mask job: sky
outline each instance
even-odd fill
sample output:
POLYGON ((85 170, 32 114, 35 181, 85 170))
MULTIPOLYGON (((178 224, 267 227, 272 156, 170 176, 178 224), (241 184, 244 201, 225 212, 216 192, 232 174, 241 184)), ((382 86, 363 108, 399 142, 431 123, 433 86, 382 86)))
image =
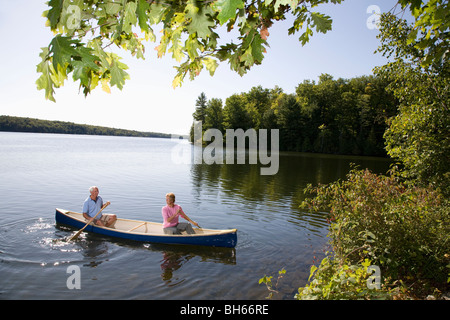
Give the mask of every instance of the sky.
POLYGON ((212 78, 206 69, 193 82, 186 77, 182 87, 172 88, 172 81, 176 73, 173 67, 178 63, 168 54, 161 59, 157 59, 155 48, 159 43, 147 42, 145 60, 133 58, 123 50, 115 50, 129 67, 127 71, 130 76, 121 92, 114 86, 109 94, 98 87, 87 97, 78 89, 78 85, 69 79, 64 86, 55 90, 56 103, 45 100, 44 91, 38 91, 35 83, 38 77, 36 66, 40 61, 40 48, 48 46, 54 34, 46 27, 42 12, 47 9, 46 0, 0 0, 0 29, 2 36, 0 55, 0 115, 5 115, 64 121, 117 128, 184 135, 189 133, 196 100, 203 91, 208 99, 219 98, 225 103, 226 98, 236 93, 247 92, 256 85, 271 89, 278 85, 287 93, 294 93, 296 86, 306 80, 317 80, 322 73, 328 73, 336 79, 341 78, 347 79, 372 74, 373 67, 385 64, 387 60, 379 54, 373 54, 379 45, 378 29, 367 27, 372 14, 370 6, 378 6, 382 12, 388 11, 394 7, 398 0, 345 0, 339 5, 330 4, 317 7, 316 11, 327 14, 333 19, 333 30, 325 34, 316 33, 303 48, 298 40, 300 33, 289 36, 287 30, 291 25, 290 21, 276 22, 269 30, 268 42, 270 46, 261 65, 255 66, 243 77, 232 71, 227 63, 220 64, 212 78))

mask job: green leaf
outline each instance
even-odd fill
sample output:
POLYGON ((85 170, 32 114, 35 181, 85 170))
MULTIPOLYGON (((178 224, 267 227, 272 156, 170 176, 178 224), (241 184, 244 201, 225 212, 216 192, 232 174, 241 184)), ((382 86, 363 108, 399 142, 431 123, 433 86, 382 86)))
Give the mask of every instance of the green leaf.
POLYGON ((97 65, 101 59, 92 53, 94 50, 85 46, 78 40, 57 35, 50 44, 47 50, 47 57, 39 67, 38 72, 42 73, 41 77, 37 80, 38 89, 46 89, 46 98, 54 101, 53 92, 53 88, 63 84, 64 80, 67 76, 67 72, 73 71, 73 78, 75 81, 80 80, 80 87, 84 87, 84 93, 86 94, 90 92, 92 81, 92 71, 97 71, 101 68, 97 65), (48 65, 50 60, 52 60, 52 69, 48 65))
POLYGON ((183 81, 184 77, 183 75, 177 75, 174 79, 172 83, 172 85, 174 89, 178 86, 180 86, 180 88, 183 81))
POLYGON ((60 19, 62 9, 64 0, 50 0, 48 4, 51 8, 48 12, 47 17, 48 18, 50 22, 50 26, 52 30, 56 29, 56 27, 60 19))
POLYGON ((73 78, 75 81, 80 80, 80 85, 86 89, 84 91, 85 95, 90 92, 91 83, 92 77, 92 71, 96 71, 100 69, 98 65, 94 62, 99 61, 99 58, 91 54, 92 49, 84 47, 80 47, 78 51, 80 59, 75 59, 72 63, 74 68, 73 73, 73 78))
POLYGON ((252 50, 252 54, 256 63, 261 63, 264 58, 263 51, 266 49, 263 47, 263 43, 265 43, 265 42, 261 37, 259 33, 255 33, 254 38, 251 45, 252 50))
POLYGON ((149 3, 145 0, 139 0, 138 4, 137 5, 137 12, 139 24, 140 28, 145 32, 149 33, 149 27, 147 22, 149 19, 148 14, 147 16, 147 11, 150 7, 149 3))
MULTIPOLYGON (((80 66, 76 66, 74 69, 73 74, 73 80, 75 81, 80 80, 80 87, 82 87, 89 88, 90 86, 91 73, 90 70, 86 70, 86 69, 80 66)), ((91 92, 88 89, 86 93, 91 92)))
POLYGON ((195 38, 191 36, 186 40, 185 45, 185 49, 188 54, 190 59, 192 60, 196 58, 199 54, 198 51, 202 51, 202 47, 203 48, 200 42, 195 38))
POLYGON ((208 71, 209 71, 210 75, 213 76, 218 66, 218 64, 217 60, 210 58, 204 58, 203 61, 203 63, 208 71))
POLYGON ((110 70, 111 76, 111 80, 110 82, 111 86, 117 86, 121 91, 122 89, 126 79, 130 79, 128 73, 123 70, 129 68, 124 64, 119 62, 119 58, 115 55, 112 57, 116 58, 112 61, 110 70))
POLYGON ((403 7, 405 7, 409 5, 411 11, 416 18, 421 14, 422 10, 421 6, 423 1, 421 0, 412 0, 404 1, 406 0, 401 0, 402 6, 403 7))
POLYGON ((54 86, 51 75, 51 65, 47 58, 48 52, 48 47, 43 47, 40 56, 43 60, 37 66, 37 72, 42 74, 36 81, 37 89, 40 90, 45 89, 45 98, 54 102, 56 102, 53 95, 54 93, 54 86))
POLYGON ((120 12, 121 8, 121 4, 120 3, 108 2, 106 5, 106 13, 109 15, 116 15, 120 12))
POLYGON ((418 29, 413 29, 408 36, 407 43, 408 45, 414 42, 414 40, 415 42, 417 37, 418 31, 418 29))
POLYGON ((93 40, 89 43, 93 50, 94 55, 97 57, 100 62, 100 64, 101 68, 106 70, 109 66, 110 65, 108 60, 109 56, 108 55, 103 49, 101 40, 97 38, 93 40))
POLYGON ((316 12, 311 12, 311 16, 313 23, 314 21, 313 25, 316 26, 316 31, 318 32, 325 33, 330 30, 332 29, 332 20, 329 16, 316 12))
POLYGON ((264 277, 259 279, 259 284, 264 283, 267 285, 271 286, 271 281, 273 277, 274 276, 267 276, 265 275, 264 277))
POLYGON ((73 56, 77 56, 79 55, 75 47, 81 42, 78 40, 73 40, 69 37, 64 37, 59 34, 54 38, 53 38, 49 46, 50 53, 53 57, 53 66, 56 71, 58 67, 58 64, 64 67, 66 63, 70 63, 73 56))
POLYGON ((314 35, 313 34, 312 30, 308 27, 307 27, 306 31, 300 36, 299 41, 301 41, 302 46, 304 46, 309 40, 310 36, 314 35))
POLYGON ((75 60, 73 63, 74 65, 78 64, 83 67, 89 68, 94 70, 98 70, 99 66, 95 62, 100 60, 100 58, 92 54, 93 50, 93 49, 87 47, 81 46, 76 49, 77 55, 74 59, 75 60))
POLYGON ((219 21, 220 25, 222 25, 229 20, 235 17, 236 15, 236 10, 239 9, 243 9, 244 7, 244 1, 242 0, 219 0, 214 3, 215 10, 219 12, 218 16, 217 17, 219 21))
POLYGON ((213 11, 210 7, 206 6, 202 7, 201 9, 191 4, 186 6, 187 13, 185 14, 186 19, 191 19, 190 23, 186 26, 190 34, 196 33, 198 38, 205 38, 213 32, 209 28, 215 26, 215 24, 211 17, 213 15, 213 11))
POLYGON ((245 52, 241 57, 241 61, 244 62, 244 65, 249 67, 253 65, 254 63, 254 59, 253 57, 251 48, 248 48, 245 52))
POLYGON ((310 275, 308 279, 309 282, 311 278, 314 274, 314 272, 319 268, 314 265, 312 265, 310 271, 310 275))
POLYGON ((361 263, 363 267, 367 270, 367 268, 371 265, 371 261, 370 260, 366 258, 363 263, 361 263))
POLYGON ((172 56, 177 62, 181 62, 182 59, 184 55, 182 49, 183 47, 180 40, 181 36, 181 31, 177 32, 173 32, 175 33, 172 35, 172 47, 167 51, 172 52, 172 56))
POLYGON ((160 23, 166 11, 166 7, 163 5, 162 4, 153 2, 150 6, 149 16, 149 21, 151 25, 158 24, 160 23))
POLYGON ((132 31, 132 26, 136 25, 137 21, 136 12, 137 6, 136 2, 128 2, 125 7, 124 18, 122 29, 122 31, 129 33, 133 32, 132 31))
POLYGON ((99 68, 95 62, 101 59, 90 53, 94 50, 86 47, 78 40, 74 40, 68 37, 57 35, 52 41, 49 46, 49 53, 52 53, 53 66, 55 70, 59 70, 58 67, 65 68, 66 64, 71 64, 76 68, 84 68, 86 67, 94 70, 98 70, 99 68))

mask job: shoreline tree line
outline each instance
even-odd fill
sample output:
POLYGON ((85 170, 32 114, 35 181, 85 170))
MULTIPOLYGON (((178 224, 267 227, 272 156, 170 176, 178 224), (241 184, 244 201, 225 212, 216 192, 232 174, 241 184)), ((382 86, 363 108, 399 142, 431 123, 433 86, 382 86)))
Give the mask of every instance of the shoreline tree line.
MULTIPOLYGON (((330 74, 321 74, 318 83, 307 79, 296 87, 295 93, 290 94, 286 93, 279 87, 268 89, 256 85, 247 92, 232 95, 226 99, 224 104, 221 99, 213 98, 208 100, 205 93, 201 93, 196 102, 196 107, 193 117, 195 121, 202 121, 203 132, 211 128, 219 129, 225 136, 225 129, 280 129, 280 151, 306 152, 336 154, 372 156, 387 156, 383 136, 387 128, 387 120, 397 114, 398 103, 394 96, 385 90, 389 83, 380 77, 371 76, 364 76, 347 79, 334 79, 330 74)), ((194 135, 192 125, 190 135, 191 142, 194 135)))
POLYGON ((92 135, 124 136, 139 137, 171 138, 170 134, 150 132, 143 132, 132 130, 120 129, 82 124, 78 124, 70 122, 45 120, 25 117, 19 117, 2 115, 0 118, 0 131, 21 132, 48 133, 69 134, 92 135))

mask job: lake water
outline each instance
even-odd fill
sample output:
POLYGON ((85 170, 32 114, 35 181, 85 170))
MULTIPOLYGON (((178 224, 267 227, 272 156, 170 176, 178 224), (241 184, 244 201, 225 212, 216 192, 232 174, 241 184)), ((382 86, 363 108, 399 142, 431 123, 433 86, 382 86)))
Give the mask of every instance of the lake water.
POLYGON ((264 285, 259 285, 258 280, 265 275, 275 275, 284 267, 287 272, 280 282, 274 299, 292 299, 299 286, 305 285, 313 259, 322 257, 326 246, 327 223, 324 215, 304 213, 298 207, 304 197, 303 190, 308 183, 327 183, 345 177, 352 163, 384 174, 390 163, 385 159, 290 153, 281 153, 279 172, 273 176, 260 176, 259 165, 239 164, 208 165, 173 162, 172 151, 177 148, 190 153, 194 147, 185 140, 144 138, 22 133, 0 132, 0 299, 263 299, 269 294, 264 285), (176 201, 191 218, 206 228, 238 228, 238 243, 235 249, 188 246, 160 245, 117 240, 84 232, 77 242, 66 242, 75 231, 55 224, 54 215, 57 207, 80 212, 91 185, 97 185, 104 200, 112 203, 105 211, 129 219, 161 221, 161 207, 165 205, 165 194, 173 191, 176 195, 176 201), (69 266, 80 267, 81 289, 69 289, 67 285, 69 266))

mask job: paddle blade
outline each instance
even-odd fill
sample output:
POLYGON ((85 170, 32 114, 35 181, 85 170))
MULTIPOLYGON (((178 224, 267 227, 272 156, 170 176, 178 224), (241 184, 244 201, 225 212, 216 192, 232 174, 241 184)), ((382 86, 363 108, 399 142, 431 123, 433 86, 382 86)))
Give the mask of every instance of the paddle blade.
POLYGON ((77 239, 82 232, 84 228, 80 230, 74 235, 70 238, 69 239, 68 241, 72 241, 77 239))

